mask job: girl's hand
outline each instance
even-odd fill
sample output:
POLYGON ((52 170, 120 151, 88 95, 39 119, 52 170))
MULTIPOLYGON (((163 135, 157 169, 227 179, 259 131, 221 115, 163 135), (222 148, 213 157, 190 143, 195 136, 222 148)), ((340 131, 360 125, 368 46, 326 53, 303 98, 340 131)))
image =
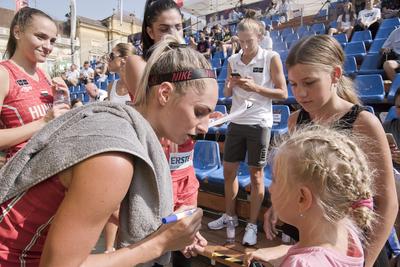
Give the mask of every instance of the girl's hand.
POLYGON ((268 240, 272 240, 277 236, 278 232, 276 228, 276 224, 278 220, 278 218, 272 207, 270 207, 266 212, 264 215, 264 221, 263 228, 265 232, 266 236, 266 237, 268 240))
POLYGON ((199 253, 203 253, 208 243, 206 239, 198 232, 197 231, 194 242, 189 246, 186 247, 181 251, 183 255, 187 258, 193 257, 198 255, 199 253))

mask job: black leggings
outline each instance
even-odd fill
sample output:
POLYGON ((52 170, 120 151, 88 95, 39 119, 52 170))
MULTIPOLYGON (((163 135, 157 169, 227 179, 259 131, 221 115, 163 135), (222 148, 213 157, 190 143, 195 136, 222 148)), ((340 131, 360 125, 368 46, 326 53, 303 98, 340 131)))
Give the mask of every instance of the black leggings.
MULTIPOLYGON (((374 39, 378 30, 380 25, 379 22, 376 22, 372 24, 367 28, 371 31, 372 39, 374 39)), ((361 31, 366 30, 363 27, 357 24, 356 26, 355 24, 354 31, 361 31)))

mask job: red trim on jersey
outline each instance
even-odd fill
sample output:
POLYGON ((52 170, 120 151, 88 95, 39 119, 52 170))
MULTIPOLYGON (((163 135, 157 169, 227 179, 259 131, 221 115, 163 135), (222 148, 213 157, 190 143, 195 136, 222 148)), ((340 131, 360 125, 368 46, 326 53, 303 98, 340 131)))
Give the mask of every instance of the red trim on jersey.
POLYGON ((56 176, 46 180, 31 188, 27 191, 0 205, 1 212, 0 217, 0 266, 14 267, 27 266, 39 266, 40 258, 51 222, 55 214, 65 195, 65 188, 56 176))

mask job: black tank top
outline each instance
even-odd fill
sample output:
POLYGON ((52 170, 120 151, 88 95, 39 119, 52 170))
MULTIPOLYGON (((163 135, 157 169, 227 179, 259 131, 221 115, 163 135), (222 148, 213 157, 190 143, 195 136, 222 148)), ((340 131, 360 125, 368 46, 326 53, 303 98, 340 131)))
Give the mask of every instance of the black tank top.
MULTIPOLYGON (((353 129, 353 125, 357 118, 360 112, 366 110, 364 107, 357 104, 353 105, 350 111, 345 114, 338 120, 332 125, 332 127, 338 130, 351 130, 353 129)), ((313 122, 310 117, 309 113, 303 109, 301 109, 298 116, 296 124, 297 125, 312 124, 313 122)))

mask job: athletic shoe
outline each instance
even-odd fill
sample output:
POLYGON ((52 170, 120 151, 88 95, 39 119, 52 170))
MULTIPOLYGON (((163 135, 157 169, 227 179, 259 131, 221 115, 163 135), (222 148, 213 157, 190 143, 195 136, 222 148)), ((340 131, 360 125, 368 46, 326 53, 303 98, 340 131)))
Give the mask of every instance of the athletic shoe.
MULTIPOLYGON (((226 223, 229 216, 228 215, 224 213, 219 219, 209 222, 208 225, 209 229, 216 230, 222 229, 222 228, 226 227, 226 223)), ((234 224, 236 228, 238 225, 238 217, 236 216, 232 216, 234 220, 234 224)))
POLYGON ((242 244, 245 245, 253 246, 254 245, 257 243, 257 226, 256 224, 248 223, 246 226, 242 244))

